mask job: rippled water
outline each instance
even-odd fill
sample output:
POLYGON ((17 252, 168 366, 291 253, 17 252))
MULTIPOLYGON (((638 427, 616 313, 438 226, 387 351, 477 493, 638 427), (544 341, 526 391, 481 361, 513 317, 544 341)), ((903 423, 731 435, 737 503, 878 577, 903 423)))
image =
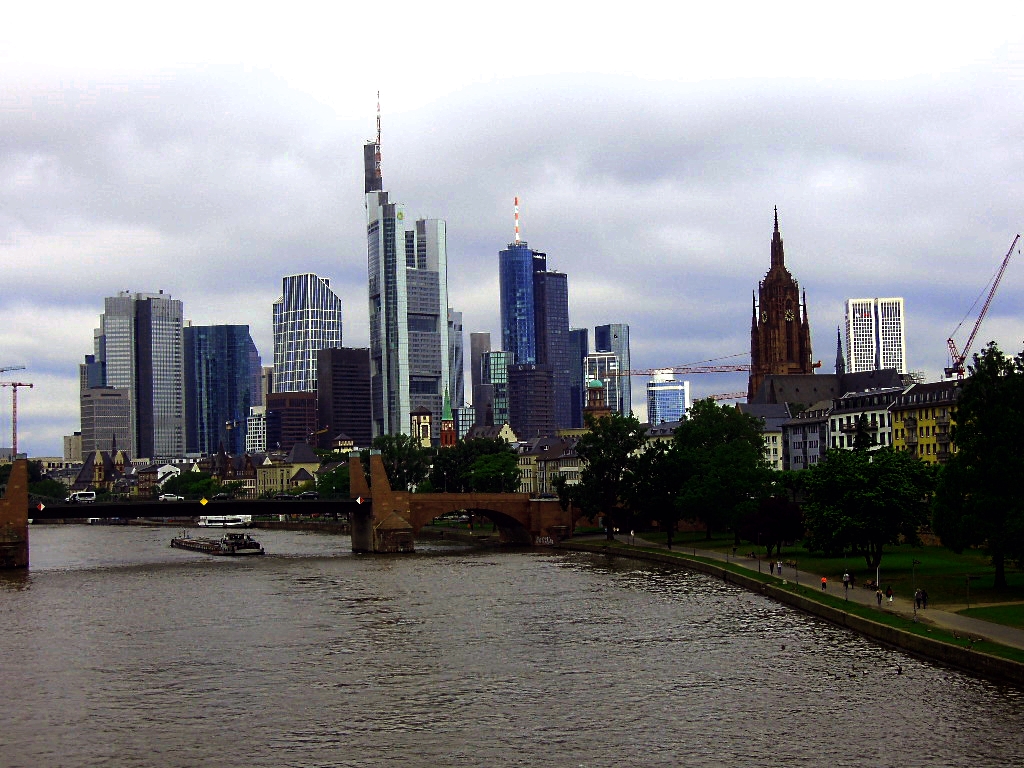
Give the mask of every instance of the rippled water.
POLYGON ((578 554, 472 552, 424 544, 416 556, 353 556, 347 538, 286 532, 257 532, 270 556, 246 560, 224 559, 170 549, 168 529, 44 525, 32 529, 31 573, 0 577, 0 688, 6 703, 0 719, 0 765, 9 766, 715 766, 719 765, 1002 766, 1022 763, 1024 695, 888 649, 719 581, 657 565, 578 554))

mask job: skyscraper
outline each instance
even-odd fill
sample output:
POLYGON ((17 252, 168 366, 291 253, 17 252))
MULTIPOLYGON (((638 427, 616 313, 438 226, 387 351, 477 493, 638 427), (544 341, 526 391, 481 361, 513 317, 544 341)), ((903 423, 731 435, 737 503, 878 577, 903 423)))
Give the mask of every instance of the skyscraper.
POLYGON ((118 445, 133 457, 172 458, 183 456, 185 452, 183 329, 183 313, 182 302, 160 292, 155 294, 123 292, 104 300, 104 311, 100 318, 100 327, 94 331, 95 362, 102 366, 104 385, 127 391, 130 400, 129 417, 130 445, 118 445))
POLYGON ((229 454, 240 454, 246 446, 247 421, 251 407, 262 405, 261 380, 261 360, 247 325, 219 325, 215 326, 185 326, 184 331, 185 361, 186 448, 189 453, 214 454, 222 445, 229 454))
POLYGON ((870 298, 848 299, 845 304, 845 313, 847 340, 846 369, 850 373, 892 368, 901 374, 906 373, 905 312, 904 298, 900 297, 870 298))
POLYGON ((589 352, 588 329, 584 328, 570 329, 569 336, 570 364, 570 397, 572 405, 572 410, 570 428, 578 429, 583 427, 583 408, 586 404, 586 393, 584 367, 584 360, 589 352))
POLYGON ((457 409, 463 406, 465 401, 464 343, 463 322, 462 312, 455 311, 449 306, 447 315, 449 342, 449 368, 450 380, 448 386, 450 401, 453 408, 457 409))
POLYGON ((493 391, 488 383, 484 381, 483 375, 484 355, 491 351, 490 342, 490 334, 482 332, 471 332, 470 337, 470 354, 471 394, 475 417, 475 424, 483 426, 489 408, 493 406, 493 391))
POLYGON ((628 324, 617 323, 596 326, 594 340, 595 351, 614 354, 616 358, 620 374, 617 386, 614 390, 609 390, 606 405, 614 411, 622 415, 628 416, 632 414, 631 399, 631 377, 622 374, 631 370, 629 331, 628 324), (610 396, 614 391, 614 398, 610 396))
POLYGON ((321 448, 330 448, 334 439, 341 434, 352 440, 356 448, 369 448, 372 441, 370 383, 370 361, 368 348, 321 349, 318 355, 318 377, 317 402, 319 429, 324 430, 318 443, 321 448))
POLYGON ((690 406, 690 389, 688 381, 677 380, 671 369, 664 369, 654 373, 646 385, 647 393, 648 419, 649 424, 653 425, 681 420, 690 406))
POLYGON ((367 232, 372 414, 374 436, 400 433, 411 434, 411 415, 415 409, 424 407, 431 410, 433 437, 439 438, 444 392, 450 381, 449 359, 446 230, 445 221, 436 219, 418 219, 412 229, 406 229, 405 207, 389 201, 389 193, 383 190, 380 162, 380 125, 378 112, 378 140, 364 145, 365 196, 367 232))
POLYGON ((509 385, 509 370, 513 359, 511 353, 500 351, 493 351, 482 354, 482 388, 486 394, 482 405, 476 406, 478 415, 478 423, 487 426, 499 426, 510 422, 509 385), (479 412, 482 407, 485 411, 481 422, 479 412))
POLYGON ((310 273, 285 276, 282 281, 282 297, 273 304, 273 327, 274 359, 273 386, 275 392, 315 392, 317 380, 316 369, 317 352, 321 349, 341 347, 342 343, 342 301, 331 289, 329 280, 310 273))
POLYGON ((776 208, 774 230, 771 246, 771 266, 764 279, 760 281, 754 303, 751 327, 751 370, 748 382, 748 401, 753 399, 766 375, 783 375, 812 374, 810 331, 805 294, 802 301, 798 284, 785 265, 783 243, 780 233, 776 208))

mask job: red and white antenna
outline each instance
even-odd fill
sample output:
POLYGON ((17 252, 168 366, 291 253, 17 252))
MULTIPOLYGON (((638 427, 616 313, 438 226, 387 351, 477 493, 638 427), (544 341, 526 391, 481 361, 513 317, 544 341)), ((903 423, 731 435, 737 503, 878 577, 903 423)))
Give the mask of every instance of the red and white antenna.
POLYGON ((514 242, 517 246, 520 242, 519 215, 519 201, 517 195, 514 199, 514 242))
POLYGON ((381 163, 381 117, 380 94, 379 89, 377 92, 377 105, 376 124, 377 132, 376 137, 375 160, 375 166, 374 173, 377 178, 382 178, 381 163))

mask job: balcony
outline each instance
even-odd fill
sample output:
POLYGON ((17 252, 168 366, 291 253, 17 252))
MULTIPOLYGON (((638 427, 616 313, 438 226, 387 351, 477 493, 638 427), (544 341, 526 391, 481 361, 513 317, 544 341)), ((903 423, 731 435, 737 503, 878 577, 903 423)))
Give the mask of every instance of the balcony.
MULTIPOLYGON (((857 422, 853 422, 849 424, 840 424, 840 432, 845 433, 855 433, 857 430, 857 422)), ((877 422, 868 422, 864 427, 870 432, 876 432, 879 428, 877 422)))
POLYGON ((951 439, 950 434, 944 431, 942 432, 936 432, 935 439, 936 437, 936 442, 940 445, 948 445, 951 439))
POLYGON ((948 414, 946 415, 942 415, 936 416, 935 422, 937 426, 942 427, 948 427, 951 423, 951 418, 948 414))
POLYGON ((906 446, 916 446, 918 443, 918 437, 916 432, 908 432, 905 439, 906 446))
POLYGON ((914 416, 906 416, 903 420, 905 426, 909 429, 916 429, 917 425, 917 418, 914 416))

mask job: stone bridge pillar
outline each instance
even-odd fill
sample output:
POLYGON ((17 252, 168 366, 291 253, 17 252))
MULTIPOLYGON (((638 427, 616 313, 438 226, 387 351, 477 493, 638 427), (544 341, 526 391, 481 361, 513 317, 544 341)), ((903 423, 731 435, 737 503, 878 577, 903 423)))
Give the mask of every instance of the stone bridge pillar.
POLYGON ((353 513, 352 528, 352 548, 354 552, 389 553, 414 553, 414 530, 408 519, 409 509, 409 493, 392 491, 380 454, 371 453, 370 458, 371 485, 367 485, 359 453, 352 453, 349 460, 350 486, 350 497, 368 499, 372 502, 361 506, 353 513))
POLYGON ((25 459, 14 461, 4 497, 0 501, 0 569, 14 569, 27 568, 29 564, 28 533, 28 465, 25 459))

